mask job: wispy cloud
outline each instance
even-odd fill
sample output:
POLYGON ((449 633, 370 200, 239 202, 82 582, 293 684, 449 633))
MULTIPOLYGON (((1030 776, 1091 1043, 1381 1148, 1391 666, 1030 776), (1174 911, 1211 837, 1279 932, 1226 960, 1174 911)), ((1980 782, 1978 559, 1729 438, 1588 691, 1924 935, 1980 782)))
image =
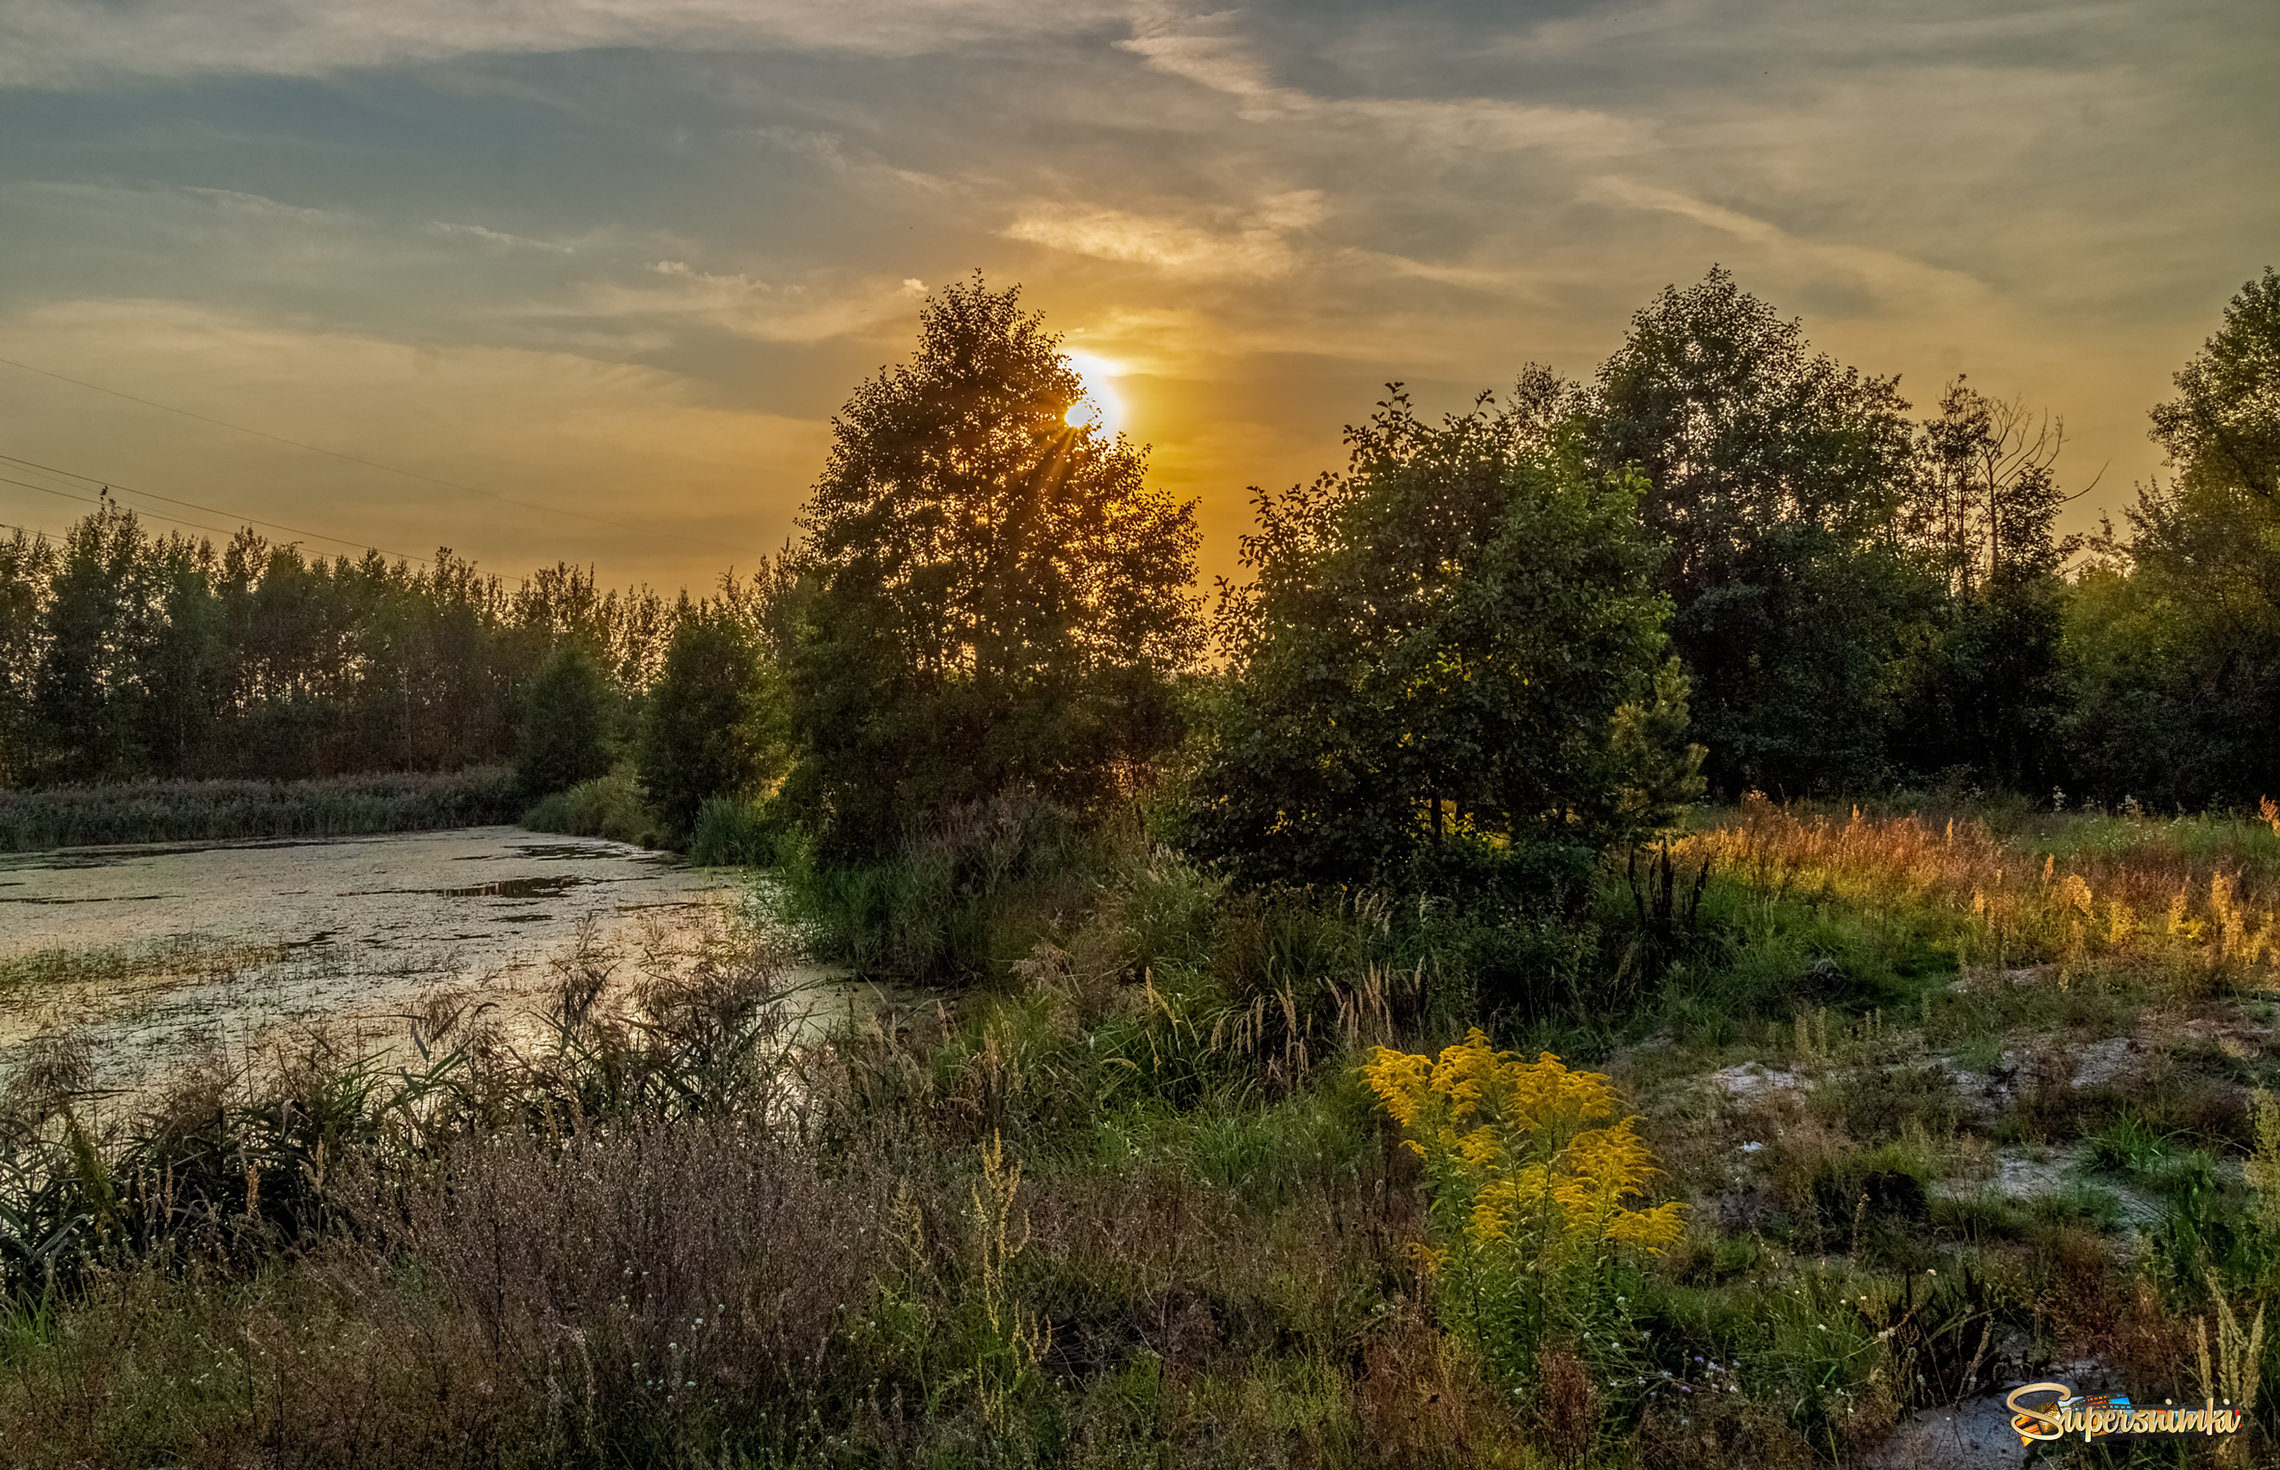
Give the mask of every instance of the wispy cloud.
POLYGON ((1254 123, 1284 123, 1313 128, 1339 124, 1358 125, 1386 133, 1391 140, 1450 151, 1549 148, 1565 153, 1609 155, 1638 151, 1652 139, 1652 129, 1638 119, 1613 112, 1492 97, 1430 98, 1372 95, 1329 97, 1278 82, 1238 29, 1239 11, 1201 15, 1158 15, 1118 45, 1144 58, 1150 66, 1236 99, 1242 119, 1254 123))
POLYGON ((540 239, 494 229, 478 224, 432 220, 427 227, 431 233, 444 239, 469 242, 498 251, 535 251, 548 254, 567 255, 576 253, 576 247, 566 243, 540 239))
POLYGON ((1171 217, 1145 215, 1097 206, 1036 203, 1025 206, 1003 230, 1004 237, 1102 260, 1139 265, 1177 276, 1201 278, 1267 278, 1289 273, 1298 257, 1290 235, 1322 221, 1324 209, 1322 192, 1302 189, 1272 196, 1232 230, 1216 230, 1171 217))
MULTIPOLYGON (((891 320, 899 324, 911 319, 926 287, 914 277, 899 281, 826 275, 805 281, 775 282, 738 272, 707 272, 681 260, 653 261, 645 283, 597 282, 584 286, 566 311, 579 316, 697 320, 719 330, 770 343, 813 344, 836 338, 870 334, 891 320)), ((525 308, 529 314, 544 315, 561 309, 541 305, 525 308)))
MULTIPOLYGON (((908 349, 922 281, 1016 279, 1073 347, 1127 364, 1133 432, 1158 444, 1157 471, 1206 499, 1207 560, 1223 566, 1246 484, 1300 478, 1338 459, 1338 430, 1392 377, 1451 407, 1533 358, 1588 372, 1651 292, 1722 262, 1839 356, 1923 390, 1955 371, 2064 411, 2086 461, 2114 458, 2113 486, 2151 467, 2142 413, 2280 233, 2280 94, 2270 0, 1904 1, 1834 10, 1818 0, 1404 0, 1400 6, 1253 0, 0 0, 0 328, 46 321, 40 340, 97 382, 128 377, 157 397, 237 393, 395 453, 428 440, 503 467, 520 433, 547 474, 597 495, 640 470, 591 436, 733 447, 746 428, 773 448, 720 495, 787 520, 812 478, 823 422, 860 377, 908 349), (322 401, 429 361, 431 375, 378 391, 369 417, 322 401), (220 342, 245 371, 201 370, 196 341, 220 342), (686 413, 704 403, 762 406, 758 417, 686 413), (546 434, 573 416, 583 459, 546 434), (102 325, 63 334, 45 310, 102 325)), ((16 421, 74 424, 93 454, 108 424, 43 402, 16 421)))
POLYGON ((0 9, 0 86, 77 87, 122 74, 176 76, 209 73, 316 75, 347 69, 485 54, 538 54, 623 46, 674 49, 779 48, 892 55, 922 54, 1000 39, 1080 32, 1116 19, 1125 7, 1092 0, 685 0, 394 0, 382 5, 349 0, 122 0, 96 5, 78 0, 15 0, 0 9))

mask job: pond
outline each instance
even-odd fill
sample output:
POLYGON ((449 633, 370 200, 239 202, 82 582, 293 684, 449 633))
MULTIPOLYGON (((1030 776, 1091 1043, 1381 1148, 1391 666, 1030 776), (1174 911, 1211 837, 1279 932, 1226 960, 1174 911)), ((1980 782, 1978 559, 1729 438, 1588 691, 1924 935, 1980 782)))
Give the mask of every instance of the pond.
MULTIPOLYGON (((544 836, 507 826, 333 840, 90 848, 0 855, 0 1079, 13 1069, 31 1043, 68 1033, 85 1046, 99 1087, 136 1090, 192 1056, 246 1057, 292 1029, 316 1026, 379 1050, 405 1037, 411 1008, 440 987, 468 987, 513 1015, 535 1014, 555 980, 550 962, 582 943, 630 963, 660 964, 748 900, 751 880, 732 870, 693 868, 673 857, 610 841, 544 836)), ((794 974, 816 1023, 856 1002, 851 990, 812 970, 794 974)))

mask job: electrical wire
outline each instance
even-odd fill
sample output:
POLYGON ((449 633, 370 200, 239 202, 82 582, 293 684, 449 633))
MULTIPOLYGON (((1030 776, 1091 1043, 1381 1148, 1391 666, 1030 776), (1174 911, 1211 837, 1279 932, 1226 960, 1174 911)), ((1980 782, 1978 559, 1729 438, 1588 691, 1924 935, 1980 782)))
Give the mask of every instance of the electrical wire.
MULTIPOLYGON (((431 566, 431 559, 373 546, 368 542, 345 538, 247 516, 227 510, 133 488, 111 481, 1 453, 0 460, 42 472, 105 487, 115 494, 126 494, 192 509, 238 521, 362 550, 377 550, 387 556, 431 566)), ((7 479, 6 483, 26 483, 7 479)))
MULTIPOLYGON (((14 485, 71 500, 94 505, 106 503, 99 497, 91 497, 7 477, 0 475, 0 484, 14 485)), ((225 537, 232 536, 234 532, 201 523, 151 512, 144 512, 149 518, 225 537)))

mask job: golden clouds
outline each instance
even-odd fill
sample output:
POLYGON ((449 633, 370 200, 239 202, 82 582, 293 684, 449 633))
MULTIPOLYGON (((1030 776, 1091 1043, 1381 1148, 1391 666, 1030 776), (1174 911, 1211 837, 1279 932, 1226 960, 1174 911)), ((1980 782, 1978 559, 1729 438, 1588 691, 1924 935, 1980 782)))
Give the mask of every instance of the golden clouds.
POLYGON ((1024 206, 1002 233, 1006 238, 1107 261, 1138 265, 1180 277, 1264 279, 1289 273, 1298 259, 1288 236, 1321 222, 1326 212, 1322 191, 1299 190, 1269 196, 1232 230, 1214 230, 1178 219, 1095 206, 1034 203, 1024 206))

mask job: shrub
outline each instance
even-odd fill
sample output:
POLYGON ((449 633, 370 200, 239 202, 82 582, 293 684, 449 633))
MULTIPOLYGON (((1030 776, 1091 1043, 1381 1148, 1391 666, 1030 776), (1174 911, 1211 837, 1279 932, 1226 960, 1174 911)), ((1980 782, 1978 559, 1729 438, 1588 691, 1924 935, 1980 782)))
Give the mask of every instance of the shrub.
POLYGON ((545 797, 522 814, 520 825, 535 832, 604 838, 649 847, 662 845, 661 823, 642 799, 640 788, 630 772, 620 770, 545 797))
POLYGON ((1188 790, 1185 838, 1192 850, 1251 882, 1376 883, 1432 892, 1559 889, 1593 851, 1659 825, 1702 787, 1694 773, 1703 753, 1685 743, 1687 680, 1665 653, 1666 606, 1649 585, 1660 552, 1638 529, 1639 480, 1590 473, 1572 442, 1541 443, 1521 409, 1477 410, 1434 429, 1397 392, 1366 425, 1350 428, 1351 470, 1260 503, 1262 530, 1242 545, 1257 580, 1225 601, 1221 628, 1240 663, 1205 718, 1188 790))
POLYGON ((1433 1242, 1420 1257, 1441 1284, 1442 1311, 1479 1344, 1492 1367, 1508 1379, 1527 1379, 1536 1372, 1536 1352, 1549 1341, 1604 1326, 1619 1313, 1608 1290, 1610 1269, 1625 1250, 1657 1255, 1680 1239, 1682 1206, 1672 1203, 1637 1209, 1627 1204, 1659 1171, 1606 1075, 1570 1071, 1548 1051, 1532 1064, 1494 1048, 1477 1027, 1437 1059, 1377 1047, 1363 1074, 1424 1164, 1433 1242))
POLYGON ((1001 974, 1087 899, 1110 837, 1077 833, 1066 810, 1035 797, 1004 795, 937 814, 883 857, 858 863, 821 860, 811 839, 786 843, 779 899, 785 920, 802 927, 816 956, 866 973, 908 980, 970 982, 1001 974))
POLYGON ((691 861, 704 866, 763 866, 775 863, 781 829, 765 803, 732 797, 708 797, 699 808, 690 847, 691 861))

